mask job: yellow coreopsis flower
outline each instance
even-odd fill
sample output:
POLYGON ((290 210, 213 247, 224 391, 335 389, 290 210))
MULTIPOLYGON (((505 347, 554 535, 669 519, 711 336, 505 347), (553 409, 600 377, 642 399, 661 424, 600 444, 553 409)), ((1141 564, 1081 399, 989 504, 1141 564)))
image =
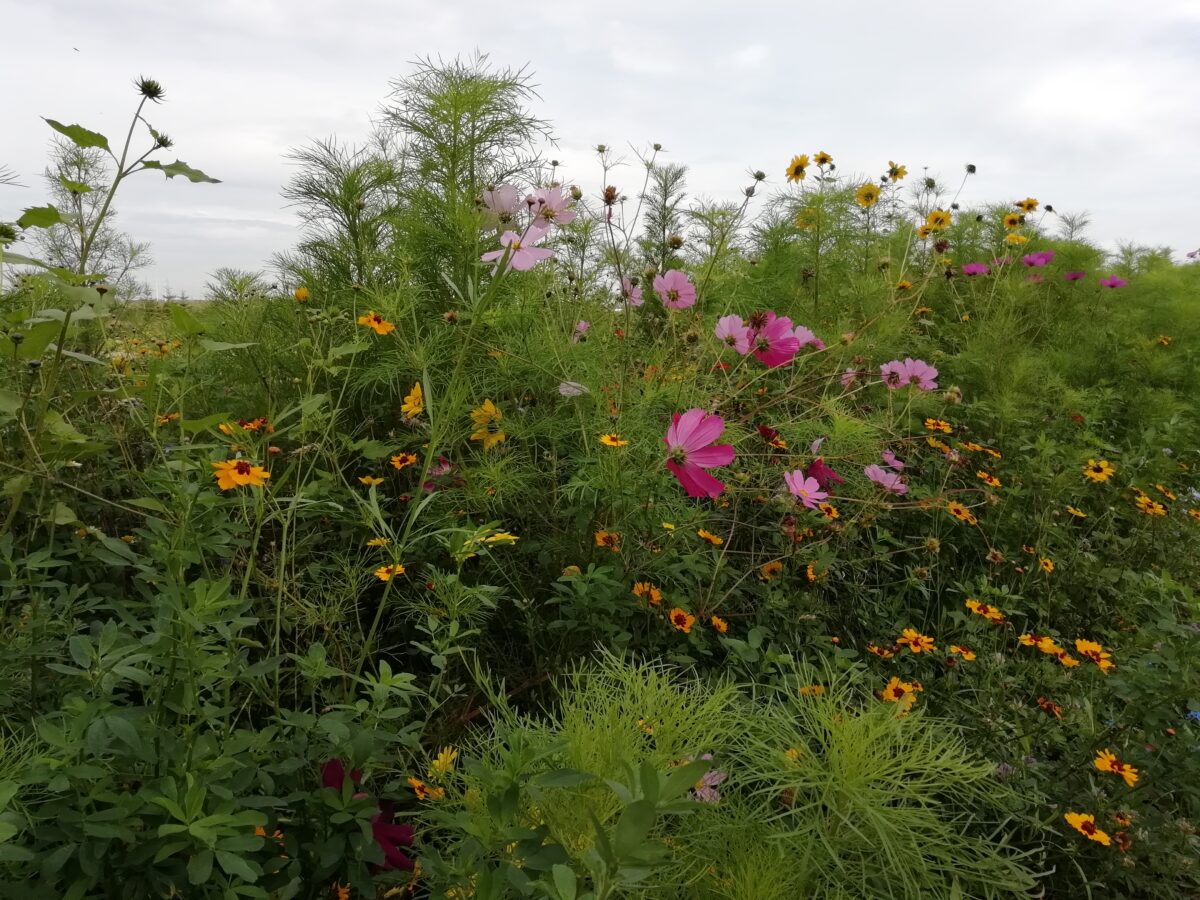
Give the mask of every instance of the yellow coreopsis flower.
POLYGON ((865 183, 859 187, 856 193, 855 198, 859 206, 865 209, 872 207, 878 202, 881 192, 879 186, 873 183, 865 183))
POLYGON ((801 154, 793 157, 786 170, 786 177, 789 182, 798 182, 802 180, 806 177, 806 169, 809 164, 809 157, 805 154, 801 154))
POLYGON ((889 160, 887 173, 889 178, 894 182, 903 179, 907 174, 907 170, 905 166, 889 160))
POLYGON ((1084 476, 1095 483, 1102 483, 1107 481, 1115 474, 1116 470, 1115 466, 1106 460, 1099 460, 1089 459, 1083 470, 1084 476))
POLYGON ((412 390, 405 396, 401 406, 401 411, 406 419, 413 419, 420 415, 424 410, 424 399, 423 388, 420 382, 416 382, 413 386, 412 390))
POLYGON ((220 462, 211 463, 220 491, 230 490, 242 486, 262 487, 270 477, 270 473, 260 466, 252 465, 248 460, 233 459, 220 462))
POLYGON ((458 751, 451 747, 443 747, 434 759, 431 766, 431 775, 444 776, 450 773, 453 769, 458 755, 458 751))
POLYGON ((937 209, 932 211, 927 215, 926 226, 934 231, 941 231, 949 227, 952 222, 952 216, 950 212, 941 209, 937 209))
POLYGON ((381 336, 386 335, 394 331, 396 326, 392 323, 385 320, 382 316, 371 310, 357 319, 358 324, 371 328, 376 334, 381 336))
POLYGON ((1107 847, 1112 843, 1108 834, 1096 826, 1093 814, 1084 814, 1073 812, 1067 812, 1064 817, 1069 825, 1090 839, 1107 847))
POLYGON ((621 439, 620 435, 615 433, 608 433, 600 436, 599 440, 601 444, 611 447, 620 447, 628 445, 630 441, 621 439))
POLYGON ((503 415, 500 409, 488 398, 483 403, 471 412, 471 417, 476 427, 476 431, 470 435, 470 439, 482 443, 483 449, 487 450, 506 440, 506 435, 500 425, 503 415))
POLYGON ((374 573, 377 578, 382 581, 389 581, 393 578, 403 574, 407 571, 404 566, 399 564, 384 565, 376 569, 374 573))
POLYGON ((1139 779, 1139 773, 1136 768, 1120 760, 1110 750, 1101 750, 1093 762, 1096 769, 1100 771, 1115 774, 1123 778, 1128 787, 1134 787, 1139 779))

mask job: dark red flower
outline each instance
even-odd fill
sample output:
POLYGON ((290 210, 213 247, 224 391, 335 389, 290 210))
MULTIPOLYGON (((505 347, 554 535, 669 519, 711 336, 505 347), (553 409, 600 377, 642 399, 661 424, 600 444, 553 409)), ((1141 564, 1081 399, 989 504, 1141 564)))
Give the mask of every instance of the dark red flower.
POLYGON ((375 868, 380 871, 399 869, 410 871, 414 868, 413 861, 398 848, 412 846, 414 834, 413 826, 394 823, 392 804, 385 801, 380 804, 379 810, 372 819, 372 829, 374 840, 384 854, 385 862, 375 868))
POLYGON ((822 490, 828 490, 832 485, 844 483, 845 480, 823 461, 822 457, 818 457, 808 466, 804 473, 806 477, 815 479, 822 490))
MULTIPOLYGON (((343 786, 347 774, 343 760, 335 758, 327 761, 322 768, 322 782, 324 786, 340 791, 343 786)), ((361 782, 362 774, 361 770, 350 770, 349 775, 353 787, 357 788, 361 782)))

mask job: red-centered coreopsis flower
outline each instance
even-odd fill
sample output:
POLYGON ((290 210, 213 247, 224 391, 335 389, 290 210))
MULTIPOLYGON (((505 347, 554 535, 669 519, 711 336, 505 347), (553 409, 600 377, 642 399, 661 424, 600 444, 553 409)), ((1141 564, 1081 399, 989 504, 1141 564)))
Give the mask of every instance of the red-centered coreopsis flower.
POLYGON ((714 444, 725 428, 724 418, 710 414, 699 408, 693 408, 681 414, 675 414, 664 438, 669 451, 665 466, 679 481, 690 497, 717 497, 726 486, 704 470, 714 467, 729 465, 736 456, 731 444, 714 444))
POLYGON ((822 490, 820 485, 816 478, 806 476, 802 470, 795 470, 784 473, 784 479, 790 493, 807 508, 812 509, 817 508, 818 504, 828 497, 828 493, 822 490))
POLYGON ((652 286, 666 308, 676 310, 686 309, 694 305, 697 298, 697 291, 685 272, 673 269, 655 277, 652 286))
POLYGON ((520 271, 527 271, 540 262, 554 256, 553 251, 536 245, 548 232, 548 228, 531 225, 521 236, 513 231, 505 231, 500 239, 503 249, 488 252, 482 255, 481 260, 485 262, 496 262, 509 253, 508 268, 520 271))

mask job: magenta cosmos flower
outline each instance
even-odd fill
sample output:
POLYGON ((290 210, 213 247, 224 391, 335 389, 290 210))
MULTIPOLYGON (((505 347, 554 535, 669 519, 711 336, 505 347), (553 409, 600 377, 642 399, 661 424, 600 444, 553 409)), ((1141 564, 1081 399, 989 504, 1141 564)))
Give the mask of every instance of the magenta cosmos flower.
POLYGON ((679 480, 689 497, 715 497, 722 493, 725 486, 704 470, 714 467, 729 465, 735 458, 734 448, 728 444, 716 445, 712 443, 724 432, 725 420, 700 408, 692 408, 682 414, 675 414, 664 438, 669 451, 665 466, 679 480))
POLYGON ((800 349, 800 341, 793 331, 793 324, 790 318, 777 316, 774 312, 756 313, 750 320, 750 328, 752 332, 751 346, 753 354, 759 361, 772 368, 790 363, 800 349))
POLYGON ((831 486, 844 483, 844 479, 824 461, 822 457, 818 457, 803 471, 806 477, 815 480, 822 490, 828 490, 831 486))
POLYGON ((644 301, 641 288, 633 283, 629 277, 622 277, 621 282, 621 290, 622 296, 629 305, 634 307, 638 307, 642 306, 644 301))
POLYGON ((891 391, 910 384, 915 384, 921 391, 931 391, 937 389, 937 382, 934 380, 938 374, 938 370, 921 360, 907 358, 902 362, 896 359, 881 366, 881 376, 891 391))
POLYGON ((801 324, 795 327, 793 334, 799 342, 799 347, 812 346, 818 350, 825 350, 826 344, 809 329, 801 324))
POLYGON ((669 309, 679 310, 688 308, 694 305, 696 301, 696 289, 685 273, 679 270, 670 270, 664 274, 656 276, 653 281, 653 288, 660 298, 664 306, 669 309))
POLYGON ((1021 258, 1022 263, 1028 267, 1044 267, 1056 256, 1055 252, 1051 250, 1045 250, 1032 253, 1026 255, 1021 258))
POLYGON ((1128 283, 1126 279, 1120 278, 1114 275, 1099 281, 1099 285, 1112 289, 1124 288, 1128 283))
POLYGON ((720 318, 714 330, 715 337, 724 344, 736 349, 738 353, 745 355, 750 351, 753 335, 752 329, 748 327, 738 315, 729 315, 720 318))
POLYGON ((986 264, 981 262, 972 262, 963 265, 961 270, 963 275, 970 276, 984 275, 989 274, 990 270, 986 264))
POLYGON ((505 231, 501 236, 500 241, 504 249, 489 252, 482 255, 481 259, 485 262, 497 262, 507 253, 509 254, 508 268, 523 271, 529 270, 538 263, 554 256, 553 250, 535 246, 536 242, 544 238, 548 231, 548 228, 531 225, 522 236, 512 231, 505 231))
POLYGON ((816 508, 817 504, 828 497, 828 493, 822 490, 820 485, 816 478, 806 476, 802 470, 793 470, 784 474, 784 479, 790 493, 807 508, 816 508))
POLYGON ((891 468, 897 471, 902 471, 905 467, 905 463, 901 460, 890 450, 884 450, 881 455, 884 463, 891 468))
POLYGON ((562 194, 561 188, 557 187, 539 189, 532 195, 525 200, 537 222, 544 225, 556 224, 561 226, 568 224, 575 219, 577 214, 570 208, 571 204, 570 200, 562 194))
POLYGON ((873 464, 864 468, 864 473, 867 478, 888 492, 900 495, 907 493, 908 487, 902 480, 899 473, 886 470, 877 464, 873 464))
POLYGON ((1068 281, 1077 281, 1086 277, 1086 272, 1080 271, 1071 271, 1064 274, 1064 279, 1068 281))

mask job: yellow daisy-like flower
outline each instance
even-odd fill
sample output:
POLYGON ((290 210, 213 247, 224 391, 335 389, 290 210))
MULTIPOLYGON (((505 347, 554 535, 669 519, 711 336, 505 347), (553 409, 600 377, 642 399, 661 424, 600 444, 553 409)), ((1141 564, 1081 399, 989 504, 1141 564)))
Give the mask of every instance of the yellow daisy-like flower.
POLYGON ((438 776, 444 776, 450 773, 453 769, 458 755, 458 751, 451 747, 443 747, 434 759, 431 766, 431 773, 438 776))
POLYGON ((759 567, 759 578, 764 581, 771 581, 783 572, 784 566, 782 562, 778 560, 772 560, 759 567))
POLYGON ((977 524, 977 518, 967 507, 956 501, 949 501, 946 506, 947 513, 958 520, 971 525, 977 524))
POLYGON ((998 609, 988 604, 982 603, 974 599, 969 598, 963 603, 972 613, 980 616, 995 624, 1003 624, 1005 621, 1005 615, 998 609))
POLYGON ((241 486, 263 487, 266 480, 270 478, 270 473, 260 466, 254 465, 247 460, 237 459, 232 459, 221 462, 211 463, 220 491, 231 490, 241 486))
POLYGON ((606 530, 599 530, 594 533, 594 538, 595 546, 609 550, 613 552, 620 552, 621 534, 616 532, 610 532, 606 530))
POLYGON ((983 470, 979 470, 976 474, 977 477, 990 487, 997 488, 1001 486, 1001 481, 995 476, 983 470))
POLYGON ((916 230, 917 237, 921 240, 926 240, 934 233, 934 229, 927 225, 921 225, 916 230))
POLYGON ((1055 564, 1049 558, 1043 557, 1039 559, 1039 565, 1043 572, 1050 574, 1055 570, 1055 564))
POLYGON ((1169 500, 1174 501, 1177 499, 1176 494, 1160 483, 1155 483, 1153 487, 1169 500))
POLYGON ((867 651, 872 654, 882 659, 889 659, 893 657, 897 649, 887 648, 881 647, 872 642, 867 645, 867 651))
POLYGON ((1170 345, 1174 339, 1170 336, 1166 335, 1159 335, 1156 340, 1158 344, 1165 347, 1170 345))
POLYGON ((517 536, 507 531, 498 531, 483 539, 484 543, 492 545, 512 545, 521 539, 517 536))
POLYGON ((665 522, 659 523, 663 529, 667 531, 674 531, 676 528, 675 524, 669 522, 665 522))
POLYGON ((902 291, 911 289, 913 286, 913 282, 909 280, 899 280, 896 285, 897 289, 902 291))
POLYGON ((1087 639, 1076 639, 1075 644, 1076 650, 1080 655, 1094 663, 1106 674, 1115 667, 1109 652, 1105 651, 1101 644, 1087 639))
POLYGON ((829 520, 835 520, 840 518, 840 512, 837 507, 830 503, 826 502, 818 503, 817 509, 829 520))
POLYGON ((1138 495, 1135 501, 1135 506, 1144 514, 1151 517, 1165 517, 1167 514, 1167 509, 1165 505, 1143 493, 1138 495))
POLYGON ((951 653, 961 656, 964 661, 974 661, 977 657, 975 652, 968 647, 962 645, 952 644, 949 649, 951 653))
POLYGON ((921 689, 918 683, 904 681, 894 675, 879 695, 884 701, 898 704, 902 710, 902 714, 906 714, 916 702, 916 692, 921 689))
POLYGON ((714 546, 721 546, 724 542, 724 538, 714 534, 704 529, 700 529, 696 532, 700 538, 714 546))
POLYGON ((813 161, 817 166, 826 166, 832 163, 833 159, 831 155, 823 151, 814 154, 813 161))
POLYGON ((412 453, 403 453, 395 455, 390 458, 390 463, 392 467, 398 470, 402 470, 407 467, 414 464, 418 461, 417 455, 412 453))
POLYGON ((360 476, 358 480, 365 486, 376 486, 383 483, 384 478, 367 475, 365 476, 360 476))
POLYGON ((636 582, 631 591, 634 596, 640 599, 645 599, 651 606, 657 606, 661 604, 663 597, 662 590, 650 582, 636 582))
POLYGON ((470 436, 470 440, 481 442, 485 451, 506 440, 506 435, 500 424, 503 418, 501 410, 488 398, 483 403, 469 414, 477 429, 470 436))
POLYGON ((630 441, 621 439, 620 435, 615 433, 608 433, 600 436, 599 440, 601 444, 611 447, 620 447, 628 445, 630 441))
POLYGON ((394 331, 396 326, 392 323, 385 320, 382 316, 372 310, 357 319, 358 324, 371 328, 377 335, 384 336, 394 331))
POLYGON ((859 206, 865 209, 872 207, 878 202, 881 192, 880 187, 873 183, 865 183, 859 187, 856 193, 855 198, 859 206))
POLYGON ((401 407, 401 411, 404 417, 410 420, 415 418, 421 414, 424 410, 424 397, 422 383, 416 382, 409 393, 404 398, 401 407))
POLYGON ((1134 787, 1139 779, 1138 769, 1120 760, 1108 749, 1099 751, 1093 762, 1097 770, 1118 775, 1123 778, 1128 787, 1134 787))
POLYGON ((404 566, 399 564, 383 565, 376 569, 374 573, 377 578, 382 581, 389 581, 393 578, 403 574, 407 571, 404 566))
POLYGON ((952 217, 950 212, 941 209, 937 209, 932 211, 927 215, 926 226, 935 231, 942 231, 949 227, 952 222, 952 217))
POLYGON ((1084 476, 1095 483, 1102 483, 1107 481, 1115 474, 1116 470, 1115 466, 1106 460, 1099 460, 1089 459, 1086 465, 1083 469, 1084 476))
POLYGON ((903 179, 908 174, 905 166, 889 160, 887 175, 894 182, 903 179))
POLYGON ((927 430, 936 431, 940 431, 948 434, 952 432, 953 428, 950 423, 940 419, 934 418, 926 418, 924 421, 924 426, 927 430))
POLYGON ((788 762, 792 764, 798 764, 802 757, 802 753, 798 748, 790 747, 785 750, 783 755, 788 762))
POLYGON ((1004 215, 1002 219, 1002 223, 1005 228, 1011 230, 1020 227, 1023 223, 1023 216, 1018 213, 1010 212, 1004 215))
POLYGON ((1022 245, 1028 242, 1028 238, 1025 236, 1014 232, 1006 235, 1005 242, 1010 245, 1022 245))
POLYGON ((728 625, 726 621, 715 615, 710 616, 710 622, 714 630, 723 634, 728 631, 728 625))
POLYGON ((901 637, 895 641, 898 645, 907 647, 912 653, 917 654, 924 652, 933 652, 936 648, 934 638, 924 635, 913 628, 904 628, 901 637))
POLYGON ((296 288, 293 294, 294 299, 296 302, 303 303, 308 301, 310 297, 309 288, 302 286, 296 288))
POLYGON ((1200 521, 1200 508, 1193 507, 1187 510, 1187 515, 1195 520, 1200 521))
POLYGON ((825 692, 825 686, 818 684, 800 686, 797 691, 799 696, 822 696, 825 692))
POLYGON ((1091 840, 1095 841, 1105 846, 1109 846, 1111 842, 1109 835, 1095 825, 1095 817, 1091 814, 1084 814, 1073 812, 1067 812, 1064 817, 1069 825, 1091 840))
POLYGON ((437 787, 431 787, 415 777, 408 777, 407 782, 414 792, 418 800, 425 801, 431 800, 435 801, 444 799, 445 794, 444 789, 437 787))
POLYGON ((370 539, 366 542, 366 546, 376 548, 380 548, 388 546, 391 544, 391 540, 386 537, 375 537, 370 539))
POLYGON ((798 182, 803 180, 806 176, 806 169, 809 164, 809 157, 805 154, 800 154, 793 157, 786 170, 786 177, 789 182, 798 182))
POLYGON ((1031 213, 1037 210, 1039 202, 1036 198, 1028 197, 1025 199, 1020 201, 1016 201, 1014 205, 1020 210, 1025 213, 1031 213))
POLYGON ((1071 505, 1068 505, 1065 510, 1072 516, 1076 518, 1087 518, 1088 514, 1071 505))
POLYGON ((685 634, 690 633, 691 629, 695 622, 695 617, 681 608, 677 607, 671 610, 669 614, 669 619, 673 627, 685 634))

